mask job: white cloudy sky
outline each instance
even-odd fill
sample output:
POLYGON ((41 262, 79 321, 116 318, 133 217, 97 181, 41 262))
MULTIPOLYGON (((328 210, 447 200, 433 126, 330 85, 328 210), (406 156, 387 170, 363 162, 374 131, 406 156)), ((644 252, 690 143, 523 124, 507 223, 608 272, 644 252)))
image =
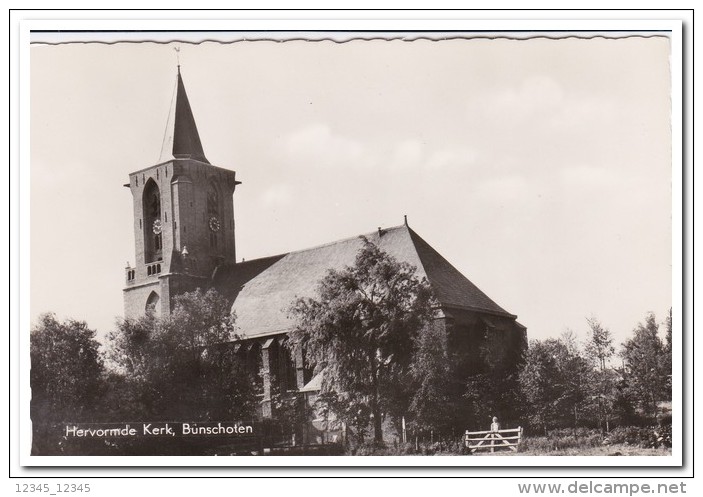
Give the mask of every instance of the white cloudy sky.
MULTIPOLYGON (((208 159, 215 165, 236 170, 242 184, 235 193, 238 256, 248 259, 300 249, 402 223, 407 213, 410 226, 499 304, 519 317, 533 339, 559 335, 567 328, 585 334, 587 316, 596 315, 622 341, 649 310, 662 320, 672 301, 671 161, 669 43, 665 37, 624 39, 498 40, 306 42, 245 42, 226 44, 181 45, 182 74, 208 159)), ((112 328, 115 317, 121 314, 125 262, 134 263, 131 194, 123 185, 129 172, 153 165, 158 159, 176 73, 174 48, 163 44, 112 44, 33 45, 31 49, 31 318, 46 311, 82 319, 104 334, 112 328)))

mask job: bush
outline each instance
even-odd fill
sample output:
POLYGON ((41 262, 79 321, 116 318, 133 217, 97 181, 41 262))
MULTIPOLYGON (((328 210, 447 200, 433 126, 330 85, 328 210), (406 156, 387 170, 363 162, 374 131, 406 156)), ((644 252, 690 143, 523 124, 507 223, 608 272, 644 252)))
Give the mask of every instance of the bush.
POLYGON ((391 456, 414 455, 432 456, 433 455, 461 455, 470 454, 469 450, 464 447, 462 439, 455 441, 439 441, 432 443, 420 443, 416 450, 414 443, 396 444, 383 446, 372 442, 367 442, 356 447, 350 451, 350 455, 365 456, 391 456))
POLYGON ((420 445, 420 453, 423 455, 457 455, 470 453, 470 451, 464 447, 463 440, 458 441, 440 441, 429 444, 420 445))
POLYGON ((520 450, 528 450, 540 452, 550 452, 568 449, 588 448, 601 446, 603 442, 603 436, 599 430, 583 428, 574 429, 560 429, 551 431, 548 436, 529 437, 525 437, 521 445, 520 450))
POLYGON ((414 445, 409 443, 403 444, 397 444, 385 446, 372 442, 365 442, 352 449, 350 453, 351 455, 362 456, 383 456, 406 455, 413 455, 417 454, 414 445))
POLYGON ((672 422, 672 415, 669 411, 669 413, 665 413, 661 415, 660 415, 658 423, 663 426, 663 425, 667 425, 671 426, 672 422))
POLYGON ((661 446, 669 448, 673 447, 672 446, 672 428, 671 424, 666 424, 668 425, 663 425, 657 428, 655 432, 658 436, 657 440, 661 446))
POLYGON ((608 434, 608 439, 611 444, 622 444, 644 448, 672 447, 671 436, 671 425, 665 425, 663 426, 635 427, 633 426, 615 428, 608 434))

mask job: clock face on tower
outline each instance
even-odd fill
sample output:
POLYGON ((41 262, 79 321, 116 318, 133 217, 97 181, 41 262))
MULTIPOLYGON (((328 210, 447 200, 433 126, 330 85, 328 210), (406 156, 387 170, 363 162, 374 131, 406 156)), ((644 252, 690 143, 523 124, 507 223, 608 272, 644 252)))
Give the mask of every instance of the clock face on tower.
POLYGON ((162 231, 162 227, 161 220, 159 219, 155 219, 153 223, 152 228, 153 233, 157 235, 161 233, 162 231))
POLYGON ((220 229, 220 222, 216 216, 211 216, 208 223, 209 229, 213 232, 218 232, 220 229))

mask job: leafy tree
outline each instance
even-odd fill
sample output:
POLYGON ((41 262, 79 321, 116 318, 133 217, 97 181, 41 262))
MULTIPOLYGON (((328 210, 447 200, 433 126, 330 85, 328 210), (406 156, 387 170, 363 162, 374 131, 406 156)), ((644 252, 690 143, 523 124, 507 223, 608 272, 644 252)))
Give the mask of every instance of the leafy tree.
POLYGON ((574 343, 568 335, 559 339, 532 340, 525 356, 525 361, 519 375, 519 380, 522 392, 527 404, 531 424, 542 427, 546 433, 550 427, 559 426, 577 425, 587 407, 588 401, 588 390, 591 368, 574 343))
POLYGON ((577 337, 573 330, 569 328, 566 328, 559 337, 559 341, 562 345, 566 354, 570 356, 574 356, 581 355, 581 351, 577 337))
POLYGON ((455 384, 451 361, 448 355, 446 333, 439 327, 429 326, 422 333, 418 333, 415 339, 415 353, 410 368, 410 372, 414 391, 409 409, 413 416, 415 428, 425 431, 433 429, 440 433, 448 431, 454 423, 457 413, 458 406, 456 400, 460 391, 455 384))
POLYGON ((592 362, 596 369, 592 374, 591 395, 594 402, 594 406, 601 430, 603 426, 607 432, 610 428, 610 421, 616 396, 617 373, 607 366, 610 359, 615 353, 612 334, 608 328, 604 327, 596 317, 586 318, 590 331, 589 338, 586 344, 585 351, 587 356, 592 362))
POLYGON ((412 357, 415 337, 433 316, 430 284, 419 279, 413 266, 396 260, 363 237, 363 245, 356 257, 354 265, 339 271, 331 269, 317 286, 317 297, 299 299, 291 306, 291 315, 298 322, 291 341, 294 348, 303 347, 312 365, 323 374, 322 394, 334 399, 338 415, 348 423, 361 428, 368 421, 373 421, 374 441, 382 443, 382 424, 384 413, 391 413, 397 405, 397 391, 401 388, 412 357))
POLYGON ((645 419, 637 412, 636 407, 639 402, 633 390, 629 387, 625 367, 621 367, 616 369, 617 378, 615 384, 615 394, 613 402, 613 419, 617 421, 620 426, 634 426, 638 425, 649 424, 649 421, 645 419))
POLYGON ((615 351, 613 344, 613 338, 609 329, 604 327, 596 317, 586 318, 590 331, 589 338, 586 345, 585 351, 587 355, 601 371, 605 370, 609 359, 614 355, 615 351))
POLYGON ((572 417, 574 429, 578 426, 580 420, 584 418, 589 408, 589 390, 592 384, 593 370, 589 362, 584 356, 573 335, 567 335, 571 339, 567 343, 565 354, 559 357, 558 370, 563 390, 559 401, 564 413, 568 412, 572 417))
POLYGON ((235 339, 234 322, 227 301, 212 289, 205 292, 198 290, 174 297, 174 310, 170 316, 160 319, 151 314, 135 319, 124 320, 118 323, 118 329, 110 335, 110 347, 109 357, 116 371, 122 374, 126 381, 123 385, 123 397, 130 398, 133 414, 143 417, 159 416, 171 419, 209 420, 242 419, 252 416, 254 408, 253 382, 243 366, 236 358, 230 342, 235 339))
POLYGON ((529 420, 532 425, 542 427, 546 433, 549 426, 553 426, 553 421, 557 414, 555 401, 559 394, 557 385, 555 383, 557 367, 555 354, 552 353, 552 349, 557 348, 558 342, 552 339, 547 341, 531 340, 525 355, 525 362, 519 376, 522 391, 530 410, 529 420))
POLYGON ((618 385, 620 381, 620 376, 617 370, 610 368, 604 369, 594 369, 591 374, 591 382, 588 390, 591 403, 590 409, 601 430, 610 431, 611 421, 614 417, 616 400, 618 397, 618 385))
POLYGON ((30 413, 33 424, 33 437, 32 454, 54 453, 59 450, 58 446, 60 430, 55 429, 55 425, 70 422, 91 421, 95 415, 96 408, 102 394, 102 383, 103 363, 99 350, 99 344, 95 339, 96 332, 88 327, 85 322, 68 319, 60 323, 54 314, 48 313, 40 316, 38 324, 30 331, 30 356, 31 362, 30 383, 32 394, 30 413))
POLYGON ((670 308, 667 316, 666 323, 665 347, 665 351, 671 356, 672 350, 672 308, 670 308))
POLYGON ((665 346, 658 334, 659 326, 653 313, 648 313, 645 319, 645 323, 640 323, 634 330, 634 336, 622 344, 621 355, 625 363, 624 374, 625 383, 629 392, 629 396, 636 399, 641 411, 652 417, 656 417, 658 410, 658 401, 667 397, 668 372, 666 368, 665 353, 665 346))
POLYGON ((673 369, 672 366, 672 356, 673 352, 672 347, 672 310, 670 307, 665 323, 666 329, 664 347, 663 367, 664 371, 667 376, 665 395, 665 400, 671 400, 672 392, 671 377, 673 369))
POLYGON ((283 436, 289 441, 297 443, 302 439, 303 434, 301 429, 311 418, 313 412, 301 396, 296 395, 292 396, 282 392, 278 392, 273 394, 271 399, 274 423, 281 431, 283 436))

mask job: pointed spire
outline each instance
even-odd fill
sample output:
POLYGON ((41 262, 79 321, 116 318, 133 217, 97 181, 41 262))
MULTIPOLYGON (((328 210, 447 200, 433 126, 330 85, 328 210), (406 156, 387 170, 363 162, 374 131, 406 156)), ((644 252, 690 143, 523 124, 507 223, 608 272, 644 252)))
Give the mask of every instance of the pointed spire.
POLYGON ((178 70, 175 97, 172 101, 159 162, 165 162, 174 158, 179 159, 192 159, 210 164, 205 156, 193 115, 181 76, 179 63, 178 70))

